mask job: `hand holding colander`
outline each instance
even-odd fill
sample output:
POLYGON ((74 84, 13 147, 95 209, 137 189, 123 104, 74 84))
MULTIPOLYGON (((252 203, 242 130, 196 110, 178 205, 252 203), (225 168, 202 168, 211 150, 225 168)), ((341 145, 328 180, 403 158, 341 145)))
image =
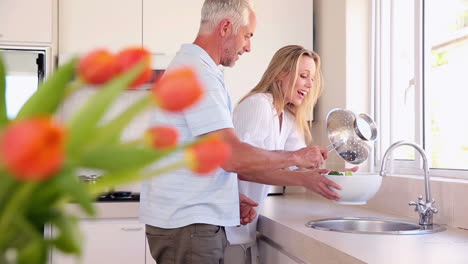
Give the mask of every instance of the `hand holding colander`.
POLYGON ((327 148, 330 151, 335 149, 341 158, 350 163, 357 165, 362 163, 367 160, 370 151, 372 147, 371 142, 377 139, 377 128, 375 123, 372 118, 365 114, 360 114, 357 116, 351 111, 344 109, 337 108, 331 110, 327 115, 326 120, 328 137, 331 143, 327 148))

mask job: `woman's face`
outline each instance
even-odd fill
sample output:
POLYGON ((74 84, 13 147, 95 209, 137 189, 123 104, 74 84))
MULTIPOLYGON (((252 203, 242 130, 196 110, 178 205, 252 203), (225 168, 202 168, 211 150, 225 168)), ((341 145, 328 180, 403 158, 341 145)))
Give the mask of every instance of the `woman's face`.
POLYGON ((298 67, 298 73, 294 87, 291 87, 290 83, 292 83, 293 79, 295 73, 292 72, 280 79, 281 81, 281 87, 286 96, 286 103, 290 103, 294 105, 299 106, 303 101, 309 92, 312 92, 314 88, 314 82, 316 70, 316 66, 314 61, 311 57, 307 56, 301 56, 298 67))

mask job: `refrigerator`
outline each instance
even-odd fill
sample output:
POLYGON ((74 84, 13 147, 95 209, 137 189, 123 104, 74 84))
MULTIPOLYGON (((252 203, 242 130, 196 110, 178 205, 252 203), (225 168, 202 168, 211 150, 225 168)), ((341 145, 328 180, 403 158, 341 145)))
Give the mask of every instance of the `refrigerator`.
POLYGON ((51 68, 50 47, 34 47, 12 46, 0 46, 0 54, 6 69, 6 106, 9 119, 15 118, 20 108, 33 93, 38 89, 39 85, 46 77, 50 72, 51 68))

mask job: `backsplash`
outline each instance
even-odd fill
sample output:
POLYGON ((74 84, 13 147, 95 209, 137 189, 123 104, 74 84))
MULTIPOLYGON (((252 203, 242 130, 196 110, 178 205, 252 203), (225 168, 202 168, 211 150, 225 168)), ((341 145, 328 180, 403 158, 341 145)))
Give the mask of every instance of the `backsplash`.
MULTIPOLYGON (((375 210, 391 213, 407 218, 418 219, 418 216, 413 207, 407 204, 411 201, 417 201, 417 197, 421 194, 425 198, 424 183, 423 177, 401 176, 388 176, 383 179, 381 188, 375 196, 365 206, 375 210)), ((468 197, 468 182, 464 180, 442 178, 438 177, 431 177, 431 197, 436 201, 434 206, 439 209, 438 213, 434 214, 434 223, 443 224, 454 227, 464 228, 468 228, 468 205, 465 201, 468 197)))

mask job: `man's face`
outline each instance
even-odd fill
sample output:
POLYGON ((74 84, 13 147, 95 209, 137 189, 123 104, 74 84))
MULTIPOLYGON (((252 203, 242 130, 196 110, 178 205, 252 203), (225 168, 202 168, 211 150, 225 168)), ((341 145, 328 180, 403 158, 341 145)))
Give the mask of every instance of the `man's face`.
POLYGON ((250 40, 255 30, 256 26, 256 17, 254 13, 250 11, 249 20, 250 18, 250 23, 244 26, 240 26, 236 35, 232 34, 227 38, 220 61, 220 64, 224 66, 233 67, 235 63, 244 52, 251 52, 251 45, 250 40))

